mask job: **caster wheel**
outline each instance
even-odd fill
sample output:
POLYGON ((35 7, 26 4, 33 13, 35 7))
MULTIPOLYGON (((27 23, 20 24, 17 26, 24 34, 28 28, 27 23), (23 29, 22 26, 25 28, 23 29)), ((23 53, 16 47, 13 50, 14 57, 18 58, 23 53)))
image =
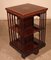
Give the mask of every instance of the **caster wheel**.
POLYGON ((36 50, 33 52, 36 56, 39 52, 39 50, 36 50))
POLYGON ((25 58, 25 55, 22 54, 22 58, 26 59, 25 58))

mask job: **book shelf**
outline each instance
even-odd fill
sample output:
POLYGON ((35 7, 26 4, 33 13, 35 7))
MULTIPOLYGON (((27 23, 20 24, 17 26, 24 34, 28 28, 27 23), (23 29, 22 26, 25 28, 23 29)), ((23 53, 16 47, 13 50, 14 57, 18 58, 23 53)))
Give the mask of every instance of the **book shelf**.
POLYGON ((40 48, 44 47, 45 45, 45 41, 46 27, 46 14, 47 8, 42 7, 30 4, 25 4, 21 5, 7 8, 6 7, 7 13, 8 25, 9 29, 8 27, 9 31, 10 45, 22 54, 23 59, 24 58, 30 54, 32 53, 37 54, 38 54, 40 48), (39 16, 40 17, 39 24, 40 25, 34 24, 34 16, 39 16), (37 32, 39 32, 39 39, 36 39, 34 36, 34 34, 37 32))

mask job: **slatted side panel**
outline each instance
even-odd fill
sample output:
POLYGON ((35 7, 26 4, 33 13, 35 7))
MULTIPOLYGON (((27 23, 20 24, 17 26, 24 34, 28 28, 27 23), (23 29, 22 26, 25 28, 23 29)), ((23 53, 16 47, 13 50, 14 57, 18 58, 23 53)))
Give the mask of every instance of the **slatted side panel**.
MULTIPOLYGON (((15 15, 8 13, 7 12, 8 24, 9 29, 8 27, 9 31, 9 34, 10 42, 12 42, 18 38, 18 36, 16 34, 16 26, 15 26, 18 22, 17 21, 17 17, 15 15)), ((17 33, 18 33, 18 32, 17 31, 17 33)))

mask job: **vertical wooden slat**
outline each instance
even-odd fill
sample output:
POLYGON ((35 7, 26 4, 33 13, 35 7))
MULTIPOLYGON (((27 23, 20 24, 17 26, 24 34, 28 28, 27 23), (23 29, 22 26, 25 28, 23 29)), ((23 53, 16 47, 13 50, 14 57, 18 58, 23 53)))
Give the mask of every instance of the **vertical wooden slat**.
POLYGON ((13 28, 12 29, 12 36, 13 40, 11 41, 14 41, 14 20, 13 22, 14 19, 12 14, 11 17, 12 15, 12 19, 11 24, 13 28))
POLYGON ((46 11, 44 14, 44 24, 46 30, 46 11))
MULTIPOLYGON (((16 15, 16 22, 19 27, 19 20, 16 15)), ((19 39, 19 33, 17 31, 17 39, 19 39)), ((17 29, 18 29, 18 28, 17 27, 17 29)))
POLYGON ((42 30, 44 27, 44 14, 40 14, 40 24, 39 25, 42 30))
POLYGON ((13 40, 12 29, 12 18, 11 14, 9 14, 10 22, 10 33, 12 41, 11 39, 12 42, 13 40))
POLYGON ((8 11, 7 14, 8 26, 9 35, 10 41, 11 43, 11 39, 10 30, 9 25, 10 27, 9 15, 8 11))
MULTIPOLYGON (((40 19, 39 26, 42 30, 43 26, 43 17, 44 19, 43 14, 40 14, 40 19)), ((42 31, 43 30, 39 31, 39 40, 43 41, 42 40, 42 31)))
MULTIPOLYGON (((15 40, 17 39, 16 34, 16 27, 14 28, 15 30, 14 32, 15 40)), ((16 25, 15 14, 14 16, 14 24, 16 25)))
POLYGON ((9 34, 10 42, 12 42, 12 30, 10 29, 11 25, 11 18, 10 13, 7 13, 8 23, 9 34))
POLYGON ((44 31, 43 29, 44 34, 43 32, 44 37, 42 38, 44 38, 44 42, 45 42, 46 34, 46 11, 44 14, 44 31))
POLYGON ((16 40, 17 36, 16 38, 16 25, 15 27, 16 24, 15 17, 16 16, 12 15, 12 24, 13 28, 12 31, 13 41, 16 40))
POLYGON ((45 40, 46 31, 45 27, 46 29, 46 24, 45 19, 46 19, 45 15, 47 14, 44 13, 40 15, 40 25, 41 31, 39 33, 39 37, 40 35, 39 39, 45 43, 45 40), (42 27, 42 28, 41 29, 41 27, 42 27))

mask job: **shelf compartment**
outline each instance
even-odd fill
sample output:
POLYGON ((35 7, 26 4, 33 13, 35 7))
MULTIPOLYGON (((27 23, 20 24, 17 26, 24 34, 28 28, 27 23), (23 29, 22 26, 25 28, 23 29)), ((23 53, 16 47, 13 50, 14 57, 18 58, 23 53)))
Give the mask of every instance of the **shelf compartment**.
POLYGON ((26 37, 39 31, 41 30, 35 27, 29 26, 31 27, 28 27, 27 29, 20 31, 19 29, 20 33, 19 31, 20 36, 25 37, 26 37))
POLYGON ((20 41, 19 43, 19 39, 15 40, 11 42, 10 43, 11 46, 17 50, 17 49, 21 51, 23 49, 25 52, 27 48, 29 50, 32 46, 33 49, 36 49, 38 47, 40 49, 44 47, 45 47, 46 43, 45 43, 42 41, 35 38, 34 37, 34 42, 29 43, 24 46, 22 46, 23 44, 22 45, 20 41), (30 46, 29 48, 27 47, 30 46), (24 49, 25 47, 25 51, 24 49), (33 48, 33 47, 34 47, 35 48, 33 48))
POLYGON ((34 37, 34 42, 27 42, 29 43, 25 45, 25 43, 23 47, 23 45, 20 41, 19 43, 19 39, 15 40, 12 42, 10 42, 10 47, 11 45, 14 49, 22 54, 28 55, 32 53, 36 54, 40 51, 38 50, 44 47, 45 47, 46 44, 42 41, 35 38, 34 37), (28 49, 28 47, 29 47, 29 48, 28 49))
POLYGON ((32 42, 30 42, 27 44, 25 46, 25 43, 23 47, 23 44, 21 42, 20 43, 18 38, 17 40, 15 40, 12 42, 10 42, 10 45, 15 49, 20 52, 24 54, 25 53, 26 54, 30 54, 35 52, 39 51, 38 48, 39 47, 36 43, 32 42), (28 47, 29 47, 29 48, 28 49, 28 47), (36 50, 37 50, 38 51, 36 51, 36 50))
POLYGON ((20 36, 25 37, 29 36, 30 35, 39 31, 40 31, 40 30, 39 26, 35 24, 34 26, 27 27, 26 29, 22 29, 16 24, 14 25, 9 27, 9 29, 11 29, 16 32, 19 33, 20 36))

